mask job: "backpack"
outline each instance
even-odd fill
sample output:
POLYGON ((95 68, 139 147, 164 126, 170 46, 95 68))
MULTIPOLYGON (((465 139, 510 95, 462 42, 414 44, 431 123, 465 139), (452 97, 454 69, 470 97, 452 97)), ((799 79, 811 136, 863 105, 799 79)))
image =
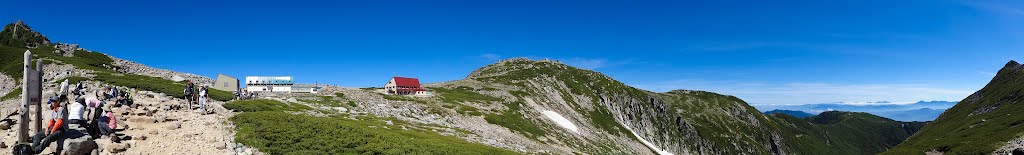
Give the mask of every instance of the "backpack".
POLYGON ((17 155, 32 155, 36 154, 30 144, 19 144, 15 146, 14 146, 12 154, 17 155))
POLYGON ((187 85, 184 91, 184 94, 187 96, 191 96, 193 92, 193 88, 192 85, 188 85, 188 87, 187 85))

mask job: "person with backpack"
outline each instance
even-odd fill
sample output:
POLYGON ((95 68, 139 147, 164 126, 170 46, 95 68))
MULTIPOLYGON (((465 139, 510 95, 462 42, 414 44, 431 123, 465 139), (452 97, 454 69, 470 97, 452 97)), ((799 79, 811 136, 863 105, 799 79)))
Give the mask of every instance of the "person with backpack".
POLYGON ((188 109, 191 110, 192 108, 192 103, 194 100, 193 94, 194 90, 194 84, 190 81, 189 80, 184 91, 184 97, 185 97, 187 101, 188 109))

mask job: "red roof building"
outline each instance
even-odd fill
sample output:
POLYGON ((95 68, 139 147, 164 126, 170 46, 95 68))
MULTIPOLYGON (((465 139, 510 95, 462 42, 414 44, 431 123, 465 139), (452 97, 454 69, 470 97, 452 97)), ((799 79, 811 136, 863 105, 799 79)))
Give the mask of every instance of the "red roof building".
POLYGON ((399 77, 396 76, 391 79, 384 87, 386 93, 394 95, 425 95, 427 94, 426 90, 421 87, 419 80, 415 78, 399 77))

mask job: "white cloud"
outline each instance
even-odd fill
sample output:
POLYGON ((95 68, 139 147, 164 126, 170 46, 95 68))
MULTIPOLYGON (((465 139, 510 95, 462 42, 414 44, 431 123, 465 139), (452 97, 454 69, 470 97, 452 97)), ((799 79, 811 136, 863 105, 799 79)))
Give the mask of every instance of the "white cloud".
POLYGON ((656 83, 635 84, 631 85, 639 88, 659 92, 681 89, 710 91, 726 95, 734 95, 752 104, 807 104, 830 103, 842 103, 854 105, 885 104, 904 104, 924 100, 958 101, 972 93, 974 89, 945 88, 926 84, 844 84, 822 83, 765 83, 734 81, 683 80, 676 80, 656 83), (875 101, 894 101, 892 102, 873 102, 875 101))

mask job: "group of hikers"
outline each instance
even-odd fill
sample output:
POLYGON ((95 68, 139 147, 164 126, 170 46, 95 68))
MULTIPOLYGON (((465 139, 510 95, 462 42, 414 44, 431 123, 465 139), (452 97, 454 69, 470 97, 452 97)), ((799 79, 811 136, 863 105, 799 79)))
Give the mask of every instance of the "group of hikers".
POLYGON ((240 90, 242 89, 234 91, 235 99, 238 100, 247 100, 256 98, 260 95, 259 94, 252 92, 250 92, 246 90, 240 90))
POLYGON ((194 102, 198 102, 199 108, 201 110, 201 114, 206 115, 209 111, 205 108, 207 107, 207 103, 210 99, 208 88, 208 86, 201 86, 197 89, 194 83, 188 81, 183 92, 188 103, 188 108, 193 110, 192 105, 194 102))
POLYGON ((95 138, 111 138, 111 142, 121 142, 115 131, 117 124, 116 115, 111 111, 110 107, 124 105, 130 105, 133 101, 130 93, 121 90, 116 87, 107 87, 101 92, 96 92, 96 96, 90 96, 86 95, 84 86, 80 82, 75 86, 74 90, 70 90, 71 94, 69 94, 69 81, 65 80, 60 85, 60 90, 48 99, 47 103, 51 109, 49 112, 51 117, 47 122, 46 129, 38 132, 32 137, 31 146, 24 146, 15 149, 15 154, 36 154, 40 153, 53 142, 62 141, 69 128, 73 128, 76 130, 85 129, 87 134, 95 138), (108 105, 106 101, 114 99, 116 105, 108 105), (73 94, 75 100, 70 100, 73 94))
MULTIPOLYGON (((47 103, 51 109, 49 112, 51 116, 44 131, 40 131, 31 137, 31 145, 19 145, 14 150, 14 154, 39 154, 54 141, 60 144, 63 139, 67 138, 65 134, 69 131, 69 127, 78 130, 84 128, 87 134, 95 138, 110 138, 112 142, 121 142, 116 133, 117 122, 116 115, 111 111, 111 107, 132 106, 134 101, 132 94, 123 87, 111 86, 103 86, 101 90, 97 90, 93 95, 88 95, 85 87, 80 81, 73 88, 69 88, 69 80, 64 80, 60 85, 60 90, 48 99, 47 103), (106 102, 112 101, 113 105, 106 102)), ((207 85, 197 87, 190 80, 185 87, 184 93, 189 109, 193 109, 192 105, 197 102, 202 115, 208 114, 207 106, 210 99, 207 85)), ((252 98, 255 94, 245 93, 252 98)), ((236 97, 240 97, 236 91, 236 97)))

